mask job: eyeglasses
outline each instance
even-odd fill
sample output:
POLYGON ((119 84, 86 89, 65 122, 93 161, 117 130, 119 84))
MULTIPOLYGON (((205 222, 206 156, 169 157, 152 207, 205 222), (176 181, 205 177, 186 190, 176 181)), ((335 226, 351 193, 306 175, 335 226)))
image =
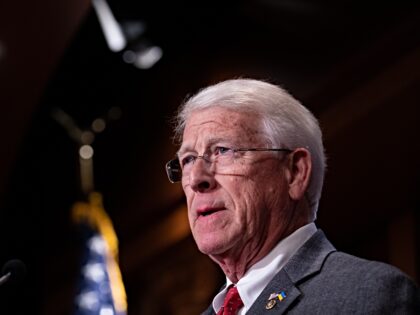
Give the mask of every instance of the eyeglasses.
POLYGON ((231 148, 217 146, 208 152, 200 156, 189 153, 184 154, 166 163, 166 171, 170 182, 173 183, 180 182, 183 177, 188 177, 195 162, 200 158, 214 166, 216 166, 218 172, 226 171, 231 168, 237 158, 239 152, 256 151, 274 151, 291 153, 292 150, 284 148, 239 148, 235 149, 231 148))

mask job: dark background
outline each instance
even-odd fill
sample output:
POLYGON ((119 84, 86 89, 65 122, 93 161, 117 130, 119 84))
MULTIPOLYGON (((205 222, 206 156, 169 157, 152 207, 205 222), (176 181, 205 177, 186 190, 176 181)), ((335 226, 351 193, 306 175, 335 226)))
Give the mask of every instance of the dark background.
POLYGON ((223 275, 209 259, 198 252, 189 233, 181 188, 167 181, 163 166, 177 150, 171 139, 170 117, 185 97, 202 87, 231 77, 253 77, 281 84, 306 105, 321 121, 329 164, 317 222, 338 249, 367 258, 392 263, 419 281, 419 173, 420 25, 420 6, 414 1, 336 1, 280 0, 147 2, 143 1, 109 1, 110 6, 120 24, 136 21, 145 23, 146 31, 138 41, 154 43, 163 49, 163 58, 152 69, 142 70, 123 62, 123 52, 114 53, 108 49, 96 15, 88 0, 62 2, 48 0, 40 2, 0 2, 0 222, 0 264, 12 258, 21 258, 29 268, 24 284, 14 289, 0 288, 1 314, 70 314, 75 292, 80 250, 80 236, 69 215, 72 204, 81 199, 77 145, 51 116, 51 111, 58 107, 70 114, 81 128, 87 129, 95 118, 107 115, 110 108, 120 107, 122 118, 110 122, 105 131, 97 136, 94 143, 95 188, 104 194, 105 207, 113 221, 120 241, 120 263, 128 296, 129 314, 197 314, 207 306, 213 294, 223 281, 223 275))

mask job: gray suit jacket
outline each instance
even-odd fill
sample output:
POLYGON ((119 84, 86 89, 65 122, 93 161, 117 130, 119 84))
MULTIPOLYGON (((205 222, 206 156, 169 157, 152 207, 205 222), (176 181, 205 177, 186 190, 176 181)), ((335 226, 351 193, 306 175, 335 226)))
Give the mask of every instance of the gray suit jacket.
MULTIPOLYGON (((318 230, 298 251, 278 274, 276 274, 251 307, 247 314, 257 315, 262 314, 269 315, 292 314, 420 314, 420 293, 415 284, 399 270, 387 264, 362 259, 337 251, 327 239, 322 231, 318 230), (271 293, 279 293, 283 291, 286 296, 282 301, 275 299, 276 303, 271 309, 266 309, 271 293)), ((211 305, 202 315, 213 315, 214 312, 211 305)))

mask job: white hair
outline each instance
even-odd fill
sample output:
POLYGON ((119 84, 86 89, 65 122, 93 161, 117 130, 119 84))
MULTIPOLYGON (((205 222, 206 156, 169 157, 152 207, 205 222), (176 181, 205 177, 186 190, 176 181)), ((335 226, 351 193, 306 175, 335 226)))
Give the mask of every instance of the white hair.
POLYGON ((326 166, 326 159, 322 139, 322 134, 317 120, 311 112, 281 87, 262 81, 250 79, 231 79, 205 88, 185 101, 179 110, 176 119, 175 136, 180 142, 187 121, 192 112, 215 106, 250 112, 260 118, 268 141, 274 146, 285 147, 291 149, 302 147, 308 149, 311 155, 312 163, 312 173, 306 194, 312 213, 312 219, 315 219, 321 194, 326 166))

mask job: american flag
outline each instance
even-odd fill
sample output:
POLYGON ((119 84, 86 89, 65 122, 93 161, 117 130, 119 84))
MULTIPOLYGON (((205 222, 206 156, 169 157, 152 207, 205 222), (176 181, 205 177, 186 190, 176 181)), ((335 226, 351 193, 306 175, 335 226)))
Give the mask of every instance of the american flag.
POLYGON ((125 315, 127 307, 126 302, 126 297, 121 275, 117 261, 118 247, 118 242, 111 221, 102 207, 102 196, 98 193, 91 193, 89 197, 89 202, 80 202, 75 204, 73 208, 73 216, 76 222, 80 224, 83 235, 84 246, 77 292, 75 299, 75 315, 125 315))

